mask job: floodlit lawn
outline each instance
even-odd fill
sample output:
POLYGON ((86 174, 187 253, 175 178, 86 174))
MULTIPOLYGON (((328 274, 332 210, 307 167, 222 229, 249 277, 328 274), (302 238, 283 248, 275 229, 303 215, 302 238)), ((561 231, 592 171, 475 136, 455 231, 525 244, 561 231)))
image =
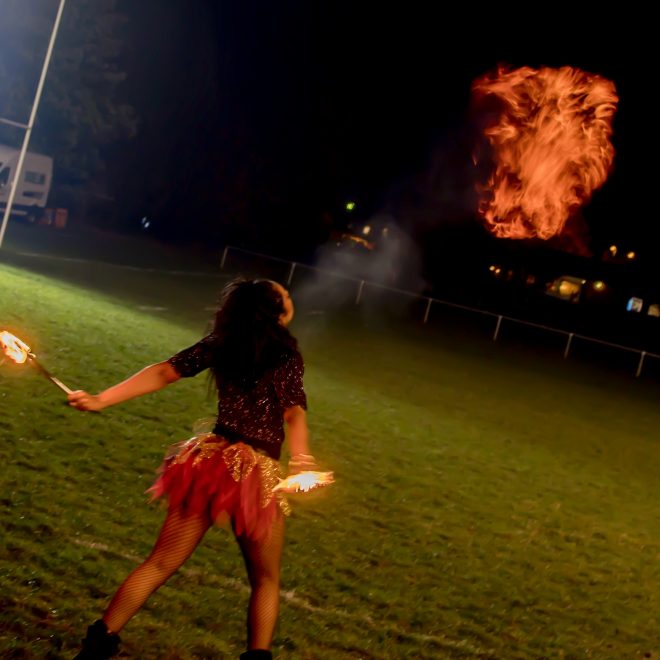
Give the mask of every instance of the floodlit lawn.
MULTIPOLYGON (((284 562, 282 610, 274 644, 275 655, 284 658, 637 658, 660 649, 660 516, 657 501, 660 470, 660 415, 656 385, 504 347, 414 326, 390 328, 349 316, 333 319, 301 312, 294 326, 306 358, 313 449, 322 467, 335 470, 337 484, 323 491, 294 498, 284 562)), ((143 495, 167 446, 188 436, 194 420, 214 414, 204 376, 178 383, 164 391, 96 414, 82 414, 64 406, 62 393, 32 369, 5 364, 0 369, 0 656, 8 658, 70 658, 87 624, 97 618, 122 578, 148 553, 164 513, 143 495)), ((190 285, 182 304, 182 280, 126 271, 111 274, 113 286, 100 286, 105 266, 88 275, 71 264, 46 276, 0 262, 0 324, 29 342, 46 367, 71 387, 97 390, 194 342, 201 334, 210 288, 190 285), (136 308, 142 293, 146 305, 172 304, 169 312, 136 308)), ((125 653, 132 658, 233 658, 243 649, 247 585, 238 549, 225 530, 212 530, 182 571, 163 587, 122 633, 125 653)))

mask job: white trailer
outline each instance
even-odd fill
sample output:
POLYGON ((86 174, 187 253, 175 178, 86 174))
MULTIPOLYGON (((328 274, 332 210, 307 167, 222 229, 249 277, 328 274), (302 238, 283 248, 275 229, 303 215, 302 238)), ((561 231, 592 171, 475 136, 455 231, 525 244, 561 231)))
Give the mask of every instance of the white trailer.
MULTIPOLYGON (((12 211, 12 215, 24 217, 28 222, 35 222, 41 214, 46 206, 52 181, 53 159, 45 155, 28 152, 25 157, 22 176, 18 183, 12 211)), ((16 175, 17 163, 19 155, 19 149, 0 144, 0 216, 4 213, 8 200, 12 181, 16 175)))

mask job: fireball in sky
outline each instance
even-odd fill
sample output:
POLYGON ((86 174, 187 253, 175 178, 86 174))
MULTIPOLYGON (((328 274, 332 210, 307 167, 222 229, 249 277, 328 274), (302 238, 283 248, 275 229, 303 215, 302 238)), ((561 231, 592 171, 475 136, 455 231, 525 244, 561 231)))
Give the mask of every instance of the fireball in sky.
POLYGON ((477 110, 484 117, 483 134, 488 143, 493 166, 487 181, 479 190, 479 213, 491 233, 500 238, 535 238, 548 239, 561 233, 568 218, 589 200, 593 192, 604 184, 612 168, 614 150, 610 140, 612 133, 612 122, 618 100, 614 84, 602 77, 566 66, 558 69, 548 68, 533 69, 528 67, 511 70, 500 69, 493 75, 484 76, 474 81, 472 91, 477 110))

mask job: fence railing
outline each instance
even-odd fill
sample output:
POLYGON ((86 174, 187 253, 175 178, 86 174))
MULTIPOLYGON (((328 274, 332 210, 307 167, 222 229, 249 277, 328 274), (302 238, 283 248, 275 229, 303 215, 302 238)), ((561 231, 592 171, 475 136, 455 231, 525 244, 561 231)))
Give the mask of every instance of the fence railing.
POLYGON ((462 310, 496 319, 492 339, 497 342, 503 321, 539 329, 556 334, 566 336, 566 342, 563 352, 563 358, 568 358, 572 347, 573 339, 577 339, 639 355, 635 375, 636 379, 640 377, 646 358, 660 359, 660 355, 654 353, 591 337, 581 334, 544 325, 498 313, 432 297, 422 295, 380 283, 363 279, 281 258, 232 246, 226 246, 221 255, 220 268, 224 269, 231 253, 240 253, 263 259, 288 265, 285 283, 291 287, 296 270, 312 271, 347 281, 351 281, 357 283, 354 301, 355 306, 360 304, 366 287, 380 289, 426 302, 422 319, 423 324, 428 323, 433 304, 462 310))

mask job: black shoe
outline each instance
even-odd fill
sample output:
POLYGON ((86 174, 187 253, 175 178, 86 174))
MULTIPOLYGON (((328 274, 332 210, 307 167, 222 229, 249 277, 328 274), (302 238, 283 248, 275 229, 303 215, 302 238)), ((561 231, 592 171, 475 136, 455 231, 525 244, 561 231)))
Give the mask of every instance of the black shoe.
POLYGON ((272 655, 271 651, 267 650, 259 649, 253 649, 247 651, 240 655, 240 660, 272 660, 272 655))
POLYGON ((88 628, 86 637, 82 641, 82 649, 79 654, 73 660, 106 660, 117 655, 119 651, 120 637, 115 633, 109 633, 105 624, 102 620, 98 620, 88 628))

